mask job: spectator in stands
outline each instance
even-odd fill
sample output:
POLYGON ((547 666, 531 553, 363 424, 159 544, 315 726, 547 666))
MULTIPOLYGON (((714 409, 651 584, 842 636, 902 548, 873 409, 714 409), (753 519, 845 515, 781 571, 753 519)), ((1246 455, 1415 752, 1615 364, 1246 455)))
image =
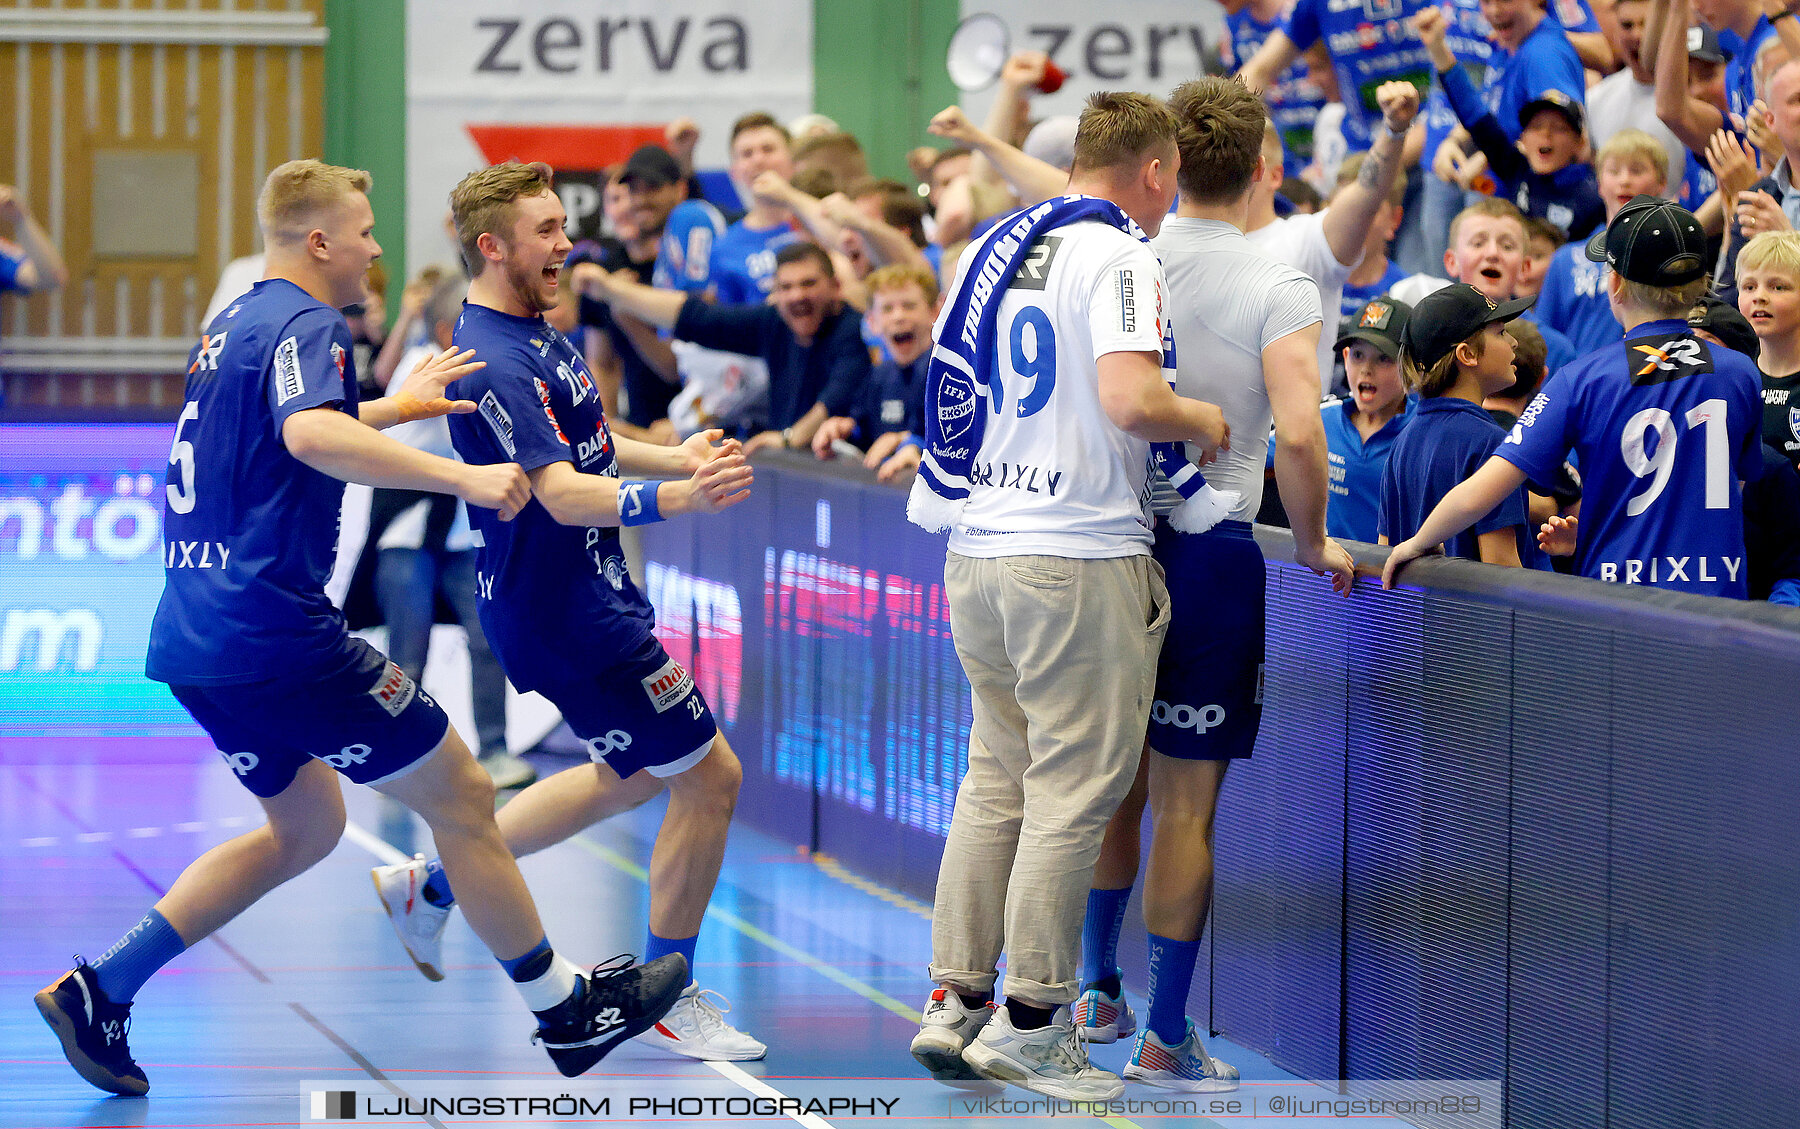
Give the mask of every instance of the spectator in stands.
MULTIPOLYGON (((1529 306, 1529 299, 1498 303, 1467 284, 1453 284, 1424 297, 1408 319, 1401 344, 1407 380, 1420 396, 1413 421, 1396 440, 1383 473, 1378 527, 1380 544, 1395 545, 1412 539, 1441 500, 1479 468, 1507 436, 1480 406, 1486 397, 1514 383, 1515 343, 1504 324, 1529 306)), ((1536 526, 1530 524, 1524 487, 1517 482, 1457 530, 1444 547, 1449 555, 1509 566, 1548 567, 1535 541, 1536 526)))
MULTIPOLYGON (((506 734, 507 681, 481 627, 476 602, 476 553, 465 504, 452 496, 421 493, 387 523, 377 539, 376 591, 388 632, 388 655, 412 679, 421 682, 428 657, 436 601, 441 597, 449 603, 467 635, 472 706, 479 740, 477 759, 499 788, 524 787, 538 775, 529 763, 508 753, 506 734)), ((397 394, 414 368, 450 346, 466 285, 461 275, 439 280, 420 307, 429 341, 406 350, 391 371, 385 394, 397 394)), ((456 459, 446 419, 437 417, 397 424, 386 433, 403 444, 446 458, 456 459)))
POLYGON ((835 271, 851 305, 862 311, 868 307, 868 295, 861 282, 872 269, 891 264, 931 265, 923 249, 922 211, 916 200, 897 183, 866 178, 842 192, 818 199, 792 185, 772 170, 760 174, 752 186, 756 198, 787 210, 832 257, 835 271), (890 212, 905 228, 888 222, 890 212))
POLYGON ((858 140, 850 133, 841 131, 836 133, 817 135, 794 145, 792 156, 794 177, 803 176, 814 170, 823 170, 831 174, 832 179, 837 188, 868 177, 869 173, 866 157, 858 140))
POLYGON ((1780 452, 1789 463, 1800 462, 1800 401, 1793 394, 1800 389, 1800 232, 1786 231, 1759 233, 1746 244, 1738 258, 1738 309, 1749 321, 1761 344, 1757 362, 1761 375, 1763 412, 1761 434, 1762 442, 1780 452))
MULTIPOLYGON (((1407 191, 1407 175, 1403 170, 1396 172, 1393 185, 1379 206, 1368 228, 1361 260, 1346 277, 1341 295, 1339 320, 1356 316, 1373 300, 1386 294, 1406 277, 1406 272, 1388 258, 1388 248, 1404 218, 1404 201, 1407 191)), ((1358 179, 1365 159, 1364 153, 1350 155, 1339 167, 1337 185, 1340 190, 1358 179)))
POLYGON ((1541 217, 1527 217, 1525 223, 1525 243, 1519 276, 1516 286, 1515 297, 1537 297, 1540 293, 1549 264, 1558 249, 1566 242, 1562 230, 1541 217))
POLYGON ((1506 328, 1515 341, 1513 364, 1514 380, 1512 384, 1485 397, 1482 406, 1502 429, 1510 429, 1538 390, 1547 374, 1547 346, 1538 328, 1521 317, 1507 323, 1506 328))
MULTIPOLYGON (((1327 91, 1315 75, 1325 75, 1328 83, 1331 59, 1320 42, 1284 70, 1262 90, 1262 97, 1283 144, 1286 176, 1299 177, 1313 158, 1313 128, 1320 112, 1336 92, 1327 91)), ((1226 73, 1233 73, 1255 56, 1266 40, 1281 28, 1289 0, 1243 0, 1242 6, 1226 13, 1226 35, 1219 40, 1220 60, 1226 73)))
POLYGON ((932 341, 932 328, 939 306, 939 291, 934 273, 920 265, 890 265, 872 272, 865 281, 872 299, 869 314, 888 356, 875 366, 854 412, 827 418, 812 437, 812 449, 819 459, 833 458, 837 443, 854 444, 862 449, 864 466, 889 482, 917 467, 923 434, 924 376, 932 341), (904 444, 907 454, 897 454, 904 444))
POLYGON ((403 290, 395 321, 372 364, 370 373, 377 388, 388 388, 399 359, 410 348, 430 339, 430 329, 422 319, 424 308, 444 273, 441 266, 431 265, 420 270, 403 290))
POLYGON ((793 178, 795 168, 787 132, 770 114, 758 112, 742 116, 732 125, 729 174, 748 210, 742 219, 731 225, 712 250, 710 280, 715 299, 726 304, 763 301, 773 289, 776 252, 800 238, 793 228, 791 212, 776 202, 758 197, 752 188, 761 173, 772 172, 786 180, 793 178))
MULTIPOLYGON (((1422 275, 1411 276, 1394 287, 1391 295, 1417 307, 1425 296, 1454 282, 1468 283, 1496 304, 1510 302, 1518 290, 1518 277, 1524 262, 1525 231, 1524 218, 1512 204, 1498 198, 1480 197, 1456 216, 1450 228, 1450 249, 1444 258, 1448 279, 1422 275)), ((1526 315, 1543 333, 1549 348, 1549 366, 1552 373, 1575 358, 1576 352, 1566 337, 1553 328, 1548 328, 1528 310, 1526 315)))
POLYGON ((68 273, 60 254, 45 230, 33 215, 17 189, 10 185, 0 183, 0 225, 9 230, 11 238, 0 237, 0 292, 13 291, 27 294, 54 291, 67 284, 68 273))
MULTIPOLYGON (((1441 9, 1427 7, 1414 16, 1413 24, 1426 46, 1450 106, 1486 159, 1500 196, 1513 200, 1526 215, 1542 216, 1574 238, 1585 237, 1603 218, 1592 166, 1581 159, 1584 149, 1584 117, 1579 86, 1579 65, 1575 63, 1577 88, 1573 95, 1560 86, 1545 86, 1522 103, 1517 114, 1518 133, 1505 129, 1497 111, 1490 110, 1462 65, 1456 60, 1446 42, 1446 16, 1441 9)), ((1574 61, 1566 41, 1532 32, 1525 46, 1539 45, 1539 52, 1558 57, 1545 70, 1561 80, 1565 63, 1574 61), (1569 55, 1565 61, 1543 44, 1559 44, 1569 55)), ((1489 102, 1498 88, 1500 106, 1511 104, 1513 84, 1502 79, 1499 86, 1489 85, 1489 102)), ((1535 62, 1521 54, 1513 60, 1509 77, 1531 71, 1535 62)), ((1560 25, 1539 21, 1537 29, 1554 29, 1560 25)), ((1508 4, 1531 0, 1503 0, 1508 4)))
POLYGON ((604 301, 617 313, 628 313, 662 329, 672 330, 676 338, 711 348, 760 356, 770 369, 768 417, 744 445, 749 452, 771 447, 805 448, 826 417, 851 413, 867 380, 871 361, 860 336, 860 316, 844 305, 829 255, 816 244, 801 241, 782 248, 776 255, 774 302, 714 305, 681 292, 645 286, 611 274, 588 278, 589 295, 604 301))
MULTIPOLYGON (((1550 262, 1535 308, 1539 322, 1565 334, 1577 355, 1619 342, 1624 334, 1608 300, 1607 264, 1589 259, 1583 243, 1573 242, 1560 249, 1550 262)), ((1640 129, 1620 130, 1601 147, 1597 159, 1601 197, 1609 221, 1626 203, 1640 195, 1663 196, 1668 188, 1666 150, 1652 135, 1640 129)))
POLYGON ((1387 298, 1375 298, 1356 311, 1345 333, 1333 345, 1343 358, 1350 395, 1347 399, 1328 401, 1321 407, 1328 449, 1329 494, 1326 521, 1328 536, 1376 544, 1383 472, 1394 443, 1413 418, 1415 402, 1408 394, 1400 369, 1401 340, 1412 311, 1406 304, 1387 298))
POLYGON ((1610 261, 1609 293, 1625 333, 1626 348, 1598 350, 1551 377, 1496 453, 1442 502, 1390 556, 1382 578, 1388 587, 1404 564, 1466 528, 1529 481, 1547 482, 1572 449, 1579 457, 1584 491, 1581 520, 1557 518, 1546 524, 1542 541, 1552 552, 1574 551, 1576 571, 1583 576, 1628 584, 1644 584, 1697 594, 1744 598, 1746 590, 1743 514, 1733 480, 1756 477, 1760 471, 1760 377, 1747 357, 1699 341, 1684 318, 1706 291, 1707 238, 1695 217, 1673 203, 1646 196, 1625 205, 1588 251, 1610 261))
MULTIPOLYGON (((1617 133, 1626 128, 1642 129, 1663 147, 1667 156, 1668 184, 1681 184, 1686 172, 1687 148, 1656 115, 1654 73, 1643 47, 1651 0, 1616 0, 1613 16, 1613 46, 1625 67, 1590 87, 1586 95, 1590 142, 1600 149, 1617 133)), ((1688 207, 1698 207, 1698 200, 1688 207)))

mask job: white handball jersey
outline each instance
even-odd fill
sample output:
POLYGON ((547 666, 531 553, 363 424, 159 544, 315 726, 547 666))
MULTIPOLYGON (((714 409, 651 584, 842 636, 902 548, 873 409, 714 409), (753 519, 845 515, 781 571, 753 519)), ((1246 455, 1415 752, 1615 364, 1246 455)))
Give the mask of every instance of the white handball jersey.
MULTIPOLYGON (((1096 359, 1112 352, 1163 352, 1163 273, 1150 246, 1101 220, 1066 225, 1040 236, 999 303, 984 437, 970 470, 970 495, 949 538, 949 549, 962 555, 985 558, 1030 554, 1090 559, 1147 554, 1152 541, 1147 508, 1148 444, 1122 431, 1101 411, 1096 359)), ((952 293, 978 254, 963 254, 952 293)), ((933 336, 962 331, 939 320, 933 336)))
POLYGON ((1319 354, 1322 396, 1329 391, 1333 371, 1332 344, 1336 339, 1344 284, 1356 264, 1346 265, 1338 261, 1323 230, 1324 212, 1278 219, 1247 234, 1248 241, 1265 256, 1299 271, 1315 282, 1320 293, 1320 316, 1324 325, 1319 344, 1319 354))
POLYGON ((1231 447, 1203 471, 1209 484, 1220 490, 1237 490, 1243 497, 1228 515, 1231 520, 1253 521, 1260 506, 1272 415, 1261 351, 1283 337, 1322 321, 1319 287, 1303 273, 1260 252, 1238 228, 1222 221, 1188 218, 1167 218, 1153 244, 1165 271, 1170 293, 1168 312, 1176 348, 1177 392, 1219 406, 1230 429, 1231 447))

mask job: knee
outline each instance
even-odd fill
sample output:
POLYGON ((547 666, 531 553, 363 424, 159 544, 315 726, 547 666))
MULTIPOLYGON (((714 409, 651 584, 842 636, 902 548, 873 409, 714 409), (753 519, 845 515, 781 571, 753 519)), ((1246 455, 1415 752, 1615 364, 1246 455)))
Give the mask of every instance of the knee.
POLYGON ((345 813, 341 806, 334 811, 319 815, 300 825, 271 823, 269 829, 274 840, 284 871, 294 875, 304 872, 325 859, 335 848, 342 836, 346 822, 345 813))
POLYGON ((682 777, 689 778, 670 782, 672 795, 679 795, 686 805, 727 822, 733 814, 742 781, 742 764, 722 737, 716 740, 711 752, 697 765, 682 777))

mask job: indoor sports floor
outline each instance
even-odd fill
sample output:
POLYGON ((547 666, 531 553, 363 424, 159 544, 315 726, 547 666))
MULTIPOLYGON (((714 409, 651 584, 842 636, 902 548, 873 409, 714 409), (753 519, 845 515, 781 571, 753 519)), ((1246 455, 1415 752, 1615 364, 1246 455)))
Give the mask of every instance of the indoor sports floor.
MULTIPOLYGON (((259 809, 197 734, 161 737, 0 738, 0 1096, 0 1127, 107 1126, 235 1127, 315 1124, 314 1092, 351 1092, 379 1111, 406 1100, 500 1099, 505 1112, 427 1114, 358 1120, 431 1125, 607 1125, 1006 1126, 1019 1124, 1189 1126, 1250 1124, 1251 1101, 1296 1092, 1293 1080, 1258 1055, 1218 1039, 1210 1045, 1247 1080, 1236 1096, 1178 1095, 1131 1085, 1128 1101, 1240 1100, 1240 1116, 1156 1107, 1100 1117, 996 1105, 1033 1099, 1017 1088, 965 1095, 926 1080, 906 1051, 926 988, 930 909, 757 832, 737 828, 697 953, 697 979, 731 1000, 731 1018, 771 1046, 765 1062, 706 1065, 628 1042, 581 1079, 563 1080, 529 1039, 530 1016, 460 916, 446 933, 446 981, 427 983, 407 960, 371 890, 369 866, 430 846, 418 821, 365 788, 347 788, 351 828, 332 856, 190 951, 148 984, 137 999, 130 1044, 152 1083, 147 1099, 107 1098, 72 1073, 30 997, 71 965, 73 953, 97 957, 203 849, 260 822, 259 809), (546 1117, 528 1100, 563 1101, 546 1117), (777 1111, 783 1095, 803 1103, 789 1115, 777 1111)), ((655 803, 522 863, 555 945, 586 965, 643 947, 647 906, 645 869, 660 805, 655 803)), ((1099 1064, 1119 1070, 1129 1047, 1124 1043, 1092 1049, 1099 1064)), ((1287 1118, 1287 1125, 1326 1124, 1327 1118, 1287 1118)), ((1388 1127, 1400 1122, 1361 1117, 1358 1125, 1388 1127)))

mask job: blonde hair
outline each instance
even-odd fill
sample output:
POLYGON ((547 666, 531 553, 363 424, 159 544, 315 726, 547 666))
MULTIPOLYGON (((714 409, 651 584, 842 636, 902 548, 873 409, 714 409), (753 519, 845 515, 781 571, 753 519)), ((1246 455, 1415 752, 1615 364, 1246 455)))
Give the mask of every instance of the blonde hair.
POLYGON ((1090 95, 1080 116, 1074 146, 1074 168, 1083 171, 1106 169, 1134 169, 1151 155, 1151 149, 1174 148, 1180 127, 1178 118, 1163 101, 1147 94, 1132 92, 1098 92, 1090 95))
POLYGON ((311 158, 286 162, 269 172, 257 200, 257 215, 265 245, 292 244, 305 240, 321 214, 339 206, 349 194, 368 192, 373 181, 366 171, 330 165, 311 158))
POLYGON ((1746 270, 1774 269, 1800 280, 1800 231, 1765 231, 1750 239, 1739 252, 1737 263, 1739 274, 1746 270))
MULTIPOLYGON (((1434 397, 1442 394, 1455 384, 1458 375, 1456 354, 1454 347, 1428 369, 1423 369, 1409 355, 1404 358, 1402 370, 1407 385, 1418 392, 1421 397, 1434 397)), ((1485 353, 1485 325, 1472 336, 1461 343, 1469 345, 1478 361, 1485 353)))
POLYGON ((884 266, 873 271, 863 280, 871 299, 881 291, 897 289, 910 285, 919 286, 929 306, 938 300, 939 290, 937 279, 929 269, 915 265, 899 263, 884 266))
POLYGON ((450 201, 453 220, 468 272, 472 278, 483 270, 483 257, 477 241, 482 233, 489 233, 503 239, 511 239, 516 200, 552 191, 553 173, 549 166, 541 162, 524 163, 509 161, 470 172, 451 192, 450 201))
MULTIPOLYGON (((1700 278, 1674 287, 1660 287, 1633 281, 1619 276, 1621 286, 1619 304, 1652 313, 1659 318, 1685 318, 1687 312, 1706 295, 1710 287, 1710 275, 1704 275, 1700 278)), ((1738 268, 1743 270, 1743 261, 1740 253, 1738 268)))
POLYGON ((1596 171, 1603 169, 1607 161, 1641 159, 1650 164, 1665 188, 1668 184, 1669 168, 1669 157, 1666 148, 1647 132, 1634 128, 1625 128, 1614 134, 1598 151, 1593 162, 1596 171))
POLYGON ((1455 249, 1464 220, 1479 216, 1516 220, 1521 230, 1521 249, 1525 242, 1525 218, 1522 212, 1509 201, 1496 197, 1483 197, 1459 212, 1451 222, 1448 234, 1448 246, 1455 249))

